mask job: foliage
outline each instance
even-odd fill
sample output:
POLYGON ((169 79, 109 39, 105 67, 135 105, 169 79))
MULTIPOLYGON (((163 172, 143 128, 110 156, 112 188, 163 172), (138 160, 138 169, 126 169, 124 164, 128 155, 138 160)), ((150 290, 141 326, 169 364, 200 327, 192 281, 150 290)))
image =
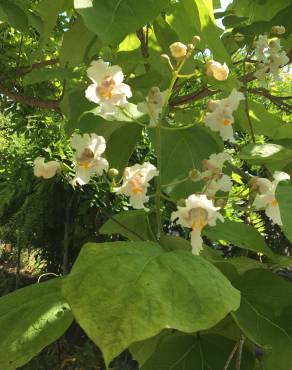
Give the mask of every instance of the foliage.
POLYGON ((17 290, 0 298, 0 326, 5 334, 0 337, 0 367, 7 370, 23 366, 31 360, 35 367, 38 353, 62 336, 74 319, 102 353, 106 368, 120 366, 115 358, 124 351, 130 351, 142 370, 210 368, 214 370, 245 369, 285 370, 291 362, 291 286, 285 278, 289 275, 292 228, 291 219, 292 133, 289 120, 292 108, 289 69, 291 58, 291 5, 288 0, 234 1, 222 12, 218 1, 186 0, 149 0, 142 2, 131 0, 0 0, 0 102, 1 106, 0 197, 0 237, 3 244, 16 246, 19 260, 22 248, 35 249, 46 262, 46 271, 65 276, 17 290), (43 156, 46 162, 40 168, 34 160, 43 156), (225 29, 218 27, 215 19, 221 19, 225 29), (277 81, 283 71, 285 81, 277 81))

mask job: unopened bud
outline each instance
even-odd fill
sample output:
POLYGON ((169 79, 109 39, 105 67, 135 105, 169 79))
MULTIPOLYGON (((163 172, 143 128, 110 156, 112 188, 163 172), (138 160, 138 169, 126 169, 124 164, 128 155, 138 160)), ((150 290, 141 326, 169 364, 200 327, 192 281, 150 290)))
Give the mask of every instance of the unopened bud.
POLYGON ((160 60, 161 62, 166 64, 169 63, 170 63, 170 59, 168 55, 166 54, 161 54, 160 56, 160 60))
POLYGON ((118 176, 119 175, 119 171, 117 169, 113 168, 111 168, 110 170, 109 168, 108 175, 112 178, 114 178, 118 176))
POLYGON ((195 182, 200 181, 201 177, 201 175, 200 171, 196 170, 197 169, 192 169, 191 171, 190 169, 188 176, 190 180, 195 182))
POLYGON ((272 32, 273 33, 279 35, 284 34, 286 31, 285 27, 281 25, 282 26, 276 25, 278 26, 273 26, 271 30, 272 32))
POLYGON ((226 205, 227 201, 226 203, 226 200, 225 200, 221 198, 222 199, 217 199, 215 202, 215 206, 218 207, 219 207, 223 209, 226 205))
POLYGON ((185 199, 182 198, 177 201, 177 206, 181 207, 185 207, 186 206, 186 202, 185 199))
POLYGON ((195 48, 201 40, 199 36, 194 36, 192 40, 192 43, 195 48))
POLYGON ((172 44, 169 47, 171 54, 175 59, 182 59, 186 57, 187 51, 188 49, 186 45, 180 42, 176 42, 172 44))
POLYGON ((212 61, 207 62, 206 71, 207 75, 210 76, 214 77, 217 80, 222 81, 227 79, 229 74, 229 70, 228 66, 224 63, 223 65, 220 63, 216 61, 210 60, 212 61))

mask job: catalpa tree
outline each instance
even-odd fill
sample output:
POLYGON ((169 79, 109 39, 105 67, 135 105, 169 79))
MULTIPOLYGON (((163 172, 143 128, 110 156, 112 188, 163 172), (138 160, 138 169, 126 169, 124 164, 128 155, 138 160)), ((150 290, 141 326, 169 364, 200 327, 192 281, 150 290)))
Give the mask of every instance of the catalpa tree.
POLYGON ((101 351, 107 368, 115 357, 128 348, 142 370, 245 369, 286 370, 292 368, 292 284, 278 273, 292 265, 289 253, 279 255, 265 243, 265 232, 257 226, 263 219, 267 225, 277 225, 288 240, 292 243, 291 126, 287 118, 292 109, 289 91, 279 92, 278 86, 288 86, 291 57, 292 6, 290 0, 235 0, 222 12, 219 1, 203 0, 76 0, 0 1, 1 34, 5 40, 1 57, 0 92, 2 103, 53 111, 57 120, 63 120, 72 150, 71 158, 57 158, 49 154, 35 158, 32 173, 42 181, 59 177, 75 189, 86 188, 91 181, 108 185, 108 191, 127 204, 127 210, 111 216, 98 232, 109 236, 106 243, 89 243, 84 246, 69 274, 18 290, 0 299, 0 369, 14 369, 25 364, 46 346, 59 338, 75 319, 101 351), (143 161, 129 164, 129 160, 137 144, 146 138, 153 153, 143 161), (216 247, 231 244, 243 250, 240 258, 226 258, 216 247), (49 37, 59 21, 66 24, 64 33, 49 37), (122 235, 123 241, 110 241, 113 234, 122 235), (49 81, 55 81, 51 89, 41 89, 49 81), (11 41, 16 39, 18 47, 9 48, 11 41), (215 18, 222 20, 224 27, 218 27, 215 18))

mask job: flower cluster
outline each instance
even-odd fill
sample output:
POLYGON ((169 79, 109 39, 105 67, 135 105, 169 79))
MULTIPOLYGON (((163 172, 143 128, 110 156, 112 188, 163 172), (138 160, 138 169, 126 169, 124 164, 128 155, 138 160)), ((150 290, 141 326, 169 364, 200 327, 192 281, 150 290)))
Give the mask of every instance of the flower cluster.
MULTIPOLYGON (((255 48, 255 55, 258 61, 257 68, 256 72, 254 74, 261 82, 265 87, 266 83, 266 79, 271 73, 275 80, 281 80, 279 73, 279 69, 288 63, 289 59, 285 51, 283 51, 279 39, 273 39, 269 41, 267 35, 259 35, 258 39, 254 42, 255 48)), ((276 32, 279 34, 279 31, 276 32)))
POLYGON ((257 210, 264 209, 267 216, 275 223, 281 226, 282 224, 279 205, 275 194, 277 186, 280 181, 289 180, 290 176, 284 172, 275 171, 273 176, 274 180, 272 181, 265 178, 257 178, 253 179, 252 184, 253 188, 256 190, 257 194, 254 201, 253 205, 257 210))
MULTIPOLYGON (((103 176, 106 171, 112 180, 113 191, 117 194, 121 194, 129 197, 129 201, 133 208, 148 210, 145 205, 150 200, 148 192, 151 180, 160 175, 158 170, 152 163, 135 164, 124 169, 123 176, 116 181, 119 173, 115 168, 109 169, 109 164, 104 155, 106 151, 106 142, 103 136, 99 136, 93 133, 83 135, 75 133, 71 139, 71 145, 74 151, 74 165, 75 175, 70 180, 73 186, 87 184, 93 175, 103 176)), ((231 160, 231 156, 225 152, 211 154, 209 158, 202 161, 200 170, 196 169, 191 170, 187 179, 202 183, 202 194, 192 194, 184 201, 184 205, 178 205, 177 210, 172 213, 171 220, 191 230, 191 242, 193 254, 198 255, 202 249, 203 243, 201 233, 205 226, 215 226, 218 219, 224 223, 224 218, 214 204, 218 191, 227 192, 232 188, 232 179, 222 171, 225 163, 231 160)), ((85 93, 86 97, 100 106, 100 115, 113 115, 117 113, 117 107, 124 107, 132 95, 130 87, 124 83, 124 74, 119 66, 112 66, 102 60, 98 60, 92 63, 87 72, 89 79, 93 82, 87 89, 85 93)), ((219 133, 224 140, 235 142, 232 125, 234 121, 233 112, 238 109, 241 101, 245 99, 243 93, 233 89, 228 96, 220 100, 210 100, 204 120, 206 126, 219 133)), ((268 217, 275 223, 282 225, 279 206, 275 195, 277 186, 280 181, 291 179, 287 173, 275 171, 273 181, 263 178, 256 177, 252 179, 251 186, 254 196, 253 206, 255 210, 264 209, 268 217)), ((277 76, 279 67, 287 63, 287 56, 282 50, 279 39, 269 41, 266 35, 260 35, 255 43, 255 52, 260 68, 256 73, 265 75, 269 72, 277 76)), ((164 113, 169 97, 169 91, 161 91, 157 86, 151 88, 145 100, 137 105, 137 109, 149 116, 149 127, 157 127, 162 113, 164 113)), ((199 37, 194 37, 193 43, 187 46, 177 41, 170 45, 170 54, 177 64, 174 70, 169 56, 164 54, 162 59, 167 61, 174 72, 173 84, 184 62, 190 55, 195 46, 199 41, 199 37)), ((47 179, 53 177, 62 170, 61 164, 56 161, 45 162, 44 158, 39 157, 34 160, 34 172, 35 176, 47 179)), ((220 81, 227 80, 229 73, 227 65, 212 60, 207 63, 206 74, 220 81)), ((283 33, 281 26, 275 26, 273 32, 277 34, 283 33)), ((159 187, 154 195, 160 194, 159 187)))

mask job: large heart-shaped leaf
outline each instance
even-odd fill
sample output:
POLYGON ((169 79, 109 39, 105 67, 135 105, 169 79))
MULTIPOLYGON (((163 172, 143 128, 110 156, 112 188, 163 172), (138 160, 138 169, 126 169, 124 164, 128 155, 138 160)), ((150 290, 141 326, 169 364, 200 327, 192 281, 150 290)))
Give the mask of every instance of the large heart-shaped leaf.
POLYGON ((92 340, 100 347, 103 352, 106 363, 131 344, 155 335, 165 328, 174 328, 186 332, 194 332, 206 329, 214 325, 230 312, 238 308, 240 300, 240 293, 233 288, 228 280, 211 264, 203 258, 184 251, 165 252, 159 245, 151 242, 115 242, 117 243, 88 244, 84 246, 70 274, 64 283, 63 293, 70 305, 77 320, 92 340))
POLYGON ((73 318, 69 306, 61 295, 60 290, 62 279, 55 279, 45 283, 32 285, 9 294, 0 299, 0 326, 1 330, 0 341, 0 368, 4 370, 13 370, 25 364, 46 346, 60 337, 70 325, 73 318))
POLYGON ((292 304, 292 287, 291 283, 269 271, 264 269, 247 271, 235 284, 242 294, 241 306, 233 315, 237 323, 248 338, 258 345, 264 348, 263 367, 266 370, 287 370, 292 362, 292 333, 291 326, 292 304))

